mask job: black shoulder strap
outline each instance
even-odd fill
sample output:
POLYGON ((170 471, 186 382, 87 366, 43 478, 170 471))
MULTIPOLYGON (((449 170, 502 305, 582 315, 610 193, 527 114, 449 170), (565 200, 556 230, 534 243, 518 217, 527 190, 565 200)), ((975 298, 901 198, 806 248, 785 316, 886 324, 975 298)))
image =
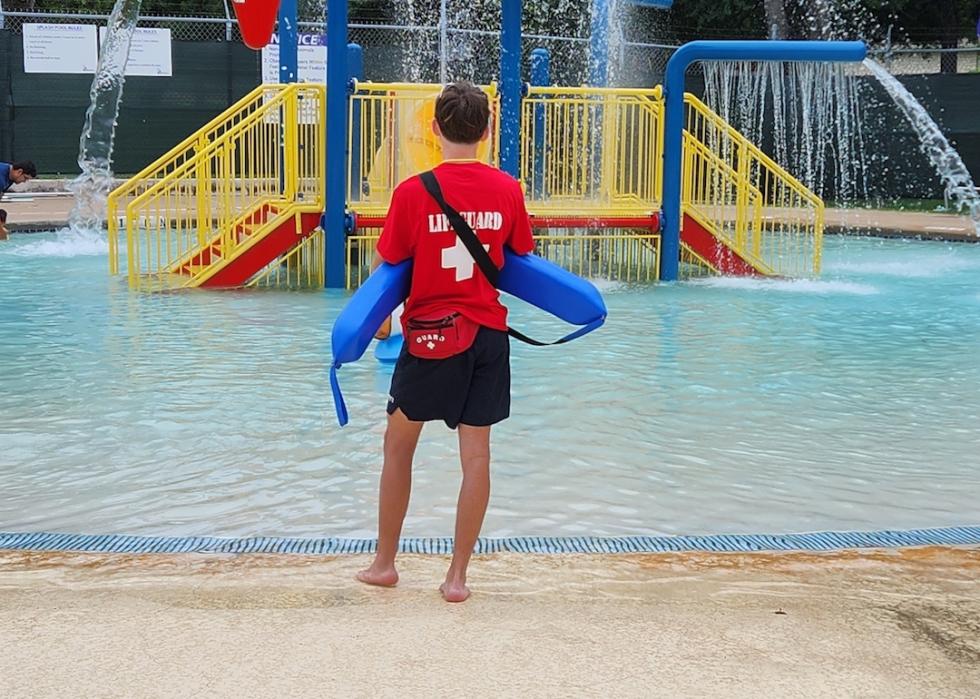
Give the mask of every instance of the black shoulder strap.
POLYGON ((426 171, 419 175, 427 191, 440 206, 459 237, 480 269, 491 284, 496 288, 499 278, 499 270, 496 266, 471 227, 459 213, 445 201, 439 183, 432 171, 426 171))
MULTIPOLYGON (((445 201, 437 179, 433 171, 426 171, 419 175, 426 190, 440 206, 459 237, 477 265, 491 284, 496 288, 498 284, 500 270, 496 266, 473 230, 461 215, 445 201)), ((508 328, 509 335, 528 344, 536 346, 544 346, 561 344, 575 338, 579 333, 574 333, 555 342, 542 342, 529 337, 512 328, 508 328)))

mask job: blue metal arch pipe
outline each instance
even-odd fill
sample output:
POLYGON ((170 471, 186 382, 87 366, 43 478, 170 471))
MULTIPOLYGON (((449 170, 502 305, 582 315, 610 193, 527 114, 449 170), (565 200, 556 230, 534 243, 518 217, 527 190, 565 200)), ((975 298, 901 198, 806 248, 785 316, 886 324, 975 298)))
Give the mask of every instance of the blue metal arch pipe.
MULTIPOLYGON (((534 135, 533 186, 532 193, 535 199, 541 199, 546 197, 544 170, 545 160, 545 110, 543 104, 539 104, 534 107, 534 121, 533 125, 534 135)), ((530 55, 530 86, 551 86, 550 63, 550 54, 546 48, 535 48, 530 55)))
POLYGON ((502 8, 501 31, 500 73, 501 85, 500 144, 500 168, 516 178, 519 174, 519 143, 521 86, 520 71, 522 23, 522 8, 520 0, 504 0, 502 8))
POLYGON ((345 283, 346 200, 348 114, 348 73, 347 60, 348 0, 328 0, 327 7, 326 145, 326 209, 321 223, 325 234, 326 280, 327 288, 342 288, 345 283))
POLYGON ((281 0, 278 17, 279 82, 283 84, 298 82, 298 31, 297 0, 281 0))
POLYGON ((684 45, 674 53, 667 65, 665 83, 666 106, 664 139, 662 236, 660 270, 662 281, 677 280, 679 269, 681 210, 682 136, 684 125, 684 108, 685 74, 691 64, 700 61, 741 60, 745 61, 844 62, 859 62, 865 59, 868 50, 864 42, 793 41, 696 41, 684 45))

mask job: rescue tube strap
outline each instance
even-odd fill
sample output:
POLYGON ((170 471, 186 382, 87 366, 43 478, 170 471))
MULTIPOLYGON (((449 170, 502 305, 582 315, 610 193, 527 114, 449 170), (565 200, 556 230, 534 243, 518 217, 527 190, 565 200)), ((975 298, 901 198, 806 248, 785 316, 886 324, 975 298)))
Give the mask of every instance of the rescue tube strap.
POLYGON ((347 407, 340 388, 337 371, 341 365, 338 363, 331 366, 330 373, 330 384, 338 420, 341 427, 345 426, 349 421, 349 416, 347 407))

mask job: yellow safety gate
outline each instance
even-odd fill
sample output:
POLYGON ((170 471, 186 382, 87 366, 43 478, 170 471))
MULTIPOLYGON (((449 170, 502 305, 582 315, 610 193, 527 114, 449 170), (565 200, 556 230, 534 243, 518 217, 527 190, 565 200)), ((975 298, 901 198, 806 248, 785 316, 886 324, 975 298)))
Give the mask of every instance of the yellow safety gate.
MULTIPOLYGON (((385 83, 357 82, 349 101, 349 122, 348 207, 361 215, 385 215, 393 191, 399 182, 414 174, 431 169, 442 160, 440 146, 431 128, 435 102, 443 86, 433 84, 385 83)), ((495 83, 484 87, 491 101, 491 140, 481 145, 478 153, 481 160, 494 165, 499 163, 499 130, 496 126, 499 109, 499 97, 495 83)))
POLYGON ((559 213, 604 216, 631 214, 639 215, 659 209, 662 188, 660 163, 662 155, 663 103, 660 89, 530 87, 521 107, 521 145, 520 178, 525 188, 529 210, 540 215, 559 213))

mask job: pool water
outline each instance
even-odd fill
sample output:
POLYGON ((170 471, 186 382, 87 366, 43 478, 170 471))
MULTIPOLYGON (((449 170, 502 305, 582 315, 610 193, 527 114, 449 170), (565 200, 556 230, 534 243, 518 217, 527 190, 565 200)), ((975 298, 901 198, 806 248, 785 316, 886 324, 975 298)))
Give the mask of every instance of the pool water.
MULTIPOLYGON (((715 278, 672 285, 630 286, 600 281, 611 315, 605 328, 569 345, 542 349, 513 344, 513 417, 494 430, 493 496, 484 531, 486 536, 759 533, 980 524, 980 245, 829 237, 821 280, 791 281, 715 278)), ((241 536, 373 536, 388 372, 370 356, 340 372, 352 418, 347 428, 337 427, 328 384, 329 327, 347 298, 343 292, 228 291, 145 294, 129 292, 122 278, 108 278, 104 243, 42 234, 16 236, 0 246, 0 531, 241 536)), ((454 433, 435 423, 423 433, 405 536, 450 536, 459 478, 454 433)), ((562 324, 514 302, 511 323, 536 337, 559 337, 562 324)))

